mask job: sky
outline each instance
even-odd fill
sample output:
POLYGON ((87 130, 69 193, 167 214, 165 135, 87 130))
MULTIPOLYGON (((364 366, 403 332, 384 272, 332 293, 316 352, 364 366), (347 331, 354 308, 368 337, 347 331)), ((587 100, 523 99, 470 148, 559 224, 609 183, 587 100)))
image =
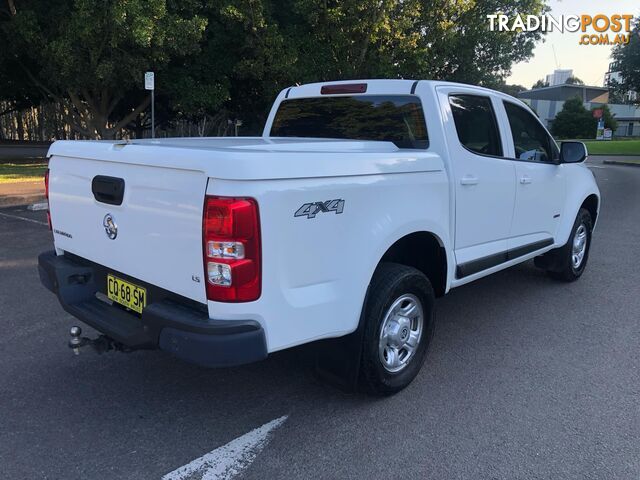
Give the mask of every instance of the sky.
MULTIPOLYGON (((602 86, 610 62, 611 46, 599 45, 578 45, 582 32, 572 33, 568 32, 562 33, 555 31, 546 35, 544 42, 538 43, 529 61, 516 64, 512 66, 512 73, 506 81, 510 84, 518 84, 530 88, 538 79, 542 79, 556 68, 573 69, 574 76, 578 77, 588 85, 602 86)), ((640 14, 640 2, 636 0, 611 0, 607 1, 585 0, 550 0, 551 15, 577 15, 586 14, 591 15, 602 14, 606 15, 617 14, 632 14, 636 19, 640 14)))

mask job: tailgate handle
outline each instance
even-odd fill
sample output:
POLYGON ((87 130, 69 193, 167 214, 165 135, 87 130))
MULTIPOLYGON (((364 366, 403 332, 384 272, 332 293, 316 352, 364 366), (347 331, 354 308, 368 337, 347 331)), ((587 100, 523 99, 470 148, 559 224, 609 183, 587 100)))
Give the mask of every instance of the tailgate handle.
POLYGON ((121 178, 100 175, 94 177, 92 181, 92 190, 95 199, 99 202, 114 205, 122 205, 125 187, 125 181, 121 178))

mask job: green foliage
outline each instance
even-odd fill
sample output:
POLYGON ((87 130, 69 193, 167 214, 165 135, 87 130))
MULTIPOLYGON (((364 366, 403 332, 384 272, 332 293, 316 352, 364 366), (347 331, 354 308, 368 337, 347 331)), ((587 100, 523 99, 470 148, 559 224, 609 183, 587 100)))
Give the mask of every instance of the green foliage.
POLYGON ((592 114, 584 106, 580 97, 573 97, 565 102, 562 110, 556 116, 551 125, 551 131, 553 135, 559 138, 595 138, 595 133, 594 120, 592 114))
POLYGON ((536 81, 532 87, 532 89, 536 89, 548 87, 549 85, 545 80, 541 79, 540 79, 536 81))
POLYGON ((630 34, 630 40, 628 44, 619 44, 614 47, 612 53, 612 59, 617 65, 617 69, 620 73, 622 80, 620 84, 613 85, 615 95, 622 99, 627 91, 633 91, 638 92, 636 103, 640 104, 640 19, 637 19, 633 30, 630 34))
POLYGON ((12 16, 12 10, 9 9, 9 4, 5 2, 0 9, 0 49, 0 101, 6 105, 5 109, 0 108, 0 115, 16 110, 20 110, 38 104, 42 99, 42 95, 29 84, 29 80, 24 72, 15 61, 16 51, 10 42, 5 42, 5 38, 2 35, 2 27, 12 16))
POLYGON ((422 3, 421 28, 426 29, 427 34, 421 37, 420 43, 427 58, 425 68, 419 72, 423 78, 436 78, 490 86, 497 79, 504 79, 509 72, 512 64, 529 58, 535 44, 542 36, 542 32, 488 32, 485 15, 500 12, 511 17, 517 15, 540 15, 548 10, 544 1, 536 0, 523 0, 505 1, 501 0, 465 1, 449 1, 433 0, 422 3))
MULTIPOLYGON (((488 0, 483 2, 439 0, 347 0, 328 3, 324 0, 302 0, 254 1, 243 0, 232 2, 219 1, 207 11, 209 22, 203 54, 195 56, 189 75, 197 85, 206 86, 227 96, 222 109, 232 118, 241 117, 245 122, 244 131, 259 133, 270 104, 279 90, 298 83, 363 78, 432 78, 493 86, 503 84, 512 64, 530 57, 535 42, 541 38, 540 32, 488 32, 486 15, 493 12, 540 14, 547 9, 543 0, 488 0)), ((198 111, 207 111, 207 103, 198 106, 198 111)), ((219 108, 214 105, 207 113, 214 114, 219 108)), ((192 104, 197 104, 199 98, 193 97, 192 104)))
POLYGON ((288 45, 292 46, 295 53, 292 64, 296 82, 325 80, 378 77, 399 78, 430 78, 488 85, 504 79, 513 63, 529 58, 535 42, 541 38, 541 32, 488 32, 486 15, 498 11, 508 15, 521 14, 539 14, 547 11, 543 0, 486 0, 482 2, 439 0, 348 0, 340 2, 327 2, 323 0, 282 0, 274 10, 274 18, 288 45))
POLYGON ((36 102, 40 99, 25 95, 36 87, 39 95, 73 104, 69 120, 83 136, 112 137, 119 129, 135 122, 142 128, 141 114, 147 107, 148 97, 142 89, 142 77, 145 70, 155 70, 159 119, 212 117, 226 125, 226 118, 242 118, 244 132, 258 133, 277 91, 297 83, 360 78, 426 78, 502 87, 513 63, 528 59, 542 32, 489 32, 486 15, 497 12, 509 15, 537 15, 547 12, 546 0, 343 0, 335 3, 324 0, 66 0, 20 0, 15 13, 0 14, 0 43, 9 47, 0 52, 0 80, 4 86, 8 75, 15 86, 0 95, 36 102), (25 84, 30 90, 20 91, 25 84))
POLYGON ((611 104, 625 104, 629 102, 626 96, 627 91, 629 90, 616 80, 612 78, 610 78, 607 83, 606 87, 607 86, 609 90, 609 95, 608 99, 611 104))
POLYGON ((0 184, 7 183, 12 183, 30 181, 37 181, 42 179, 47 168, 47 162, 39 162, 27 163, 18 161, 14 162, 3 160, 0 164, 0 184))
POLYGON ((132 102, 131 92, 140 88, 144 71, 151 70, 161 73, 169 70, 172 61, 198 51, 207 20, 199 14, 191 2, 169 2, 165 0, 62 0, 52 3, 41 0, 24 0, 17 5, 16 13, 0 24, 0 42, 11 47, 11 60, 28 79, 31 88, 37 88, 43 95, 56 100, 69 98, 74 106, 70 119, 77 130, 88 136, 109 137, 146 107, 146 101, 132 102), (108 126, 112 113, 120 106, 126 114, 113 126, 108 126))
POLYGON ((512 85, 507 84, 504 82, 502 82, 491 86, 491 88, 514 97, 517 97, 517 94, 527 90, 527 88, 521 85, 514 84, 512 85))
POLYGON ((576 85, 584 85, 584 82, 579 78, 574 76, 570 76, 565 82, 565 84, 576 85))
POLYGON ((596 134, 598 121, 593 115, 594 109, 602 109, 605 128, 611 128, 614 132, 617 128, 617 122, 611 113, 607 105, 592 108, 590 111, 585 108, 581 98, 576 96, 570 99, 565 102, 563 108, 556 116, 551 125, 551 131, 553 135, 559 138, 595 138, 596 134))

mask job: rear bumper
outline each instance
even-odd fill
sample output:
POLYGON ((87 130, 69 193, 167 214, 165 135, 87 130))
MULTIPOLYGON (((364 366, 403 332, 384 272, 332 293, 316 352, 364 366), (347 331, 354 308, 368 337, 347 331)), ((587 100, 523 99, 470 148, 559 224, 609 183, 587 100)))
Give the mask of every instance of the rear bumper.
POLYGON ((96 298, 101 280, 98 266, 82 263, 50 251, 42 253, 38 259, 39 274, 42 284, 56 295, 65 311, 116 341, 132 349, 162 349, 188 362, 207 367, 231 366, 254 362, 266 358, 267 350, 264 331, 259 323, 253 320, 239 321, 213 320, 209 318, 205 308, 199 309, 165 298, 149 303, 140 316, 96 298))

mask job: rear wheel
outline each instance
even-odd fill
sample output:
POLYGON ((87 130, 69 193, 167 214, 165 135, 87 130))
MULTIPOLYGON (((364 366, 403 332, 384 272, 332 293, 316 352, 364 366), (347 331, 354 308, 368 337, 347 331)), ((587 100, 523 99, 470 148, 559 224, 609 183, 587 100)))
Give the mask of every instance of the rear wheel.
POLYGON ((372 281, 364 314, 365 327, 361 369, 361 383, 371 393, 379 395, 390 395, 406 387, 415 377, 421 368, 433 334, 434 322, 434 292, 428 278, 415 268, 391 263, 383 263, 377 269, 372 281))

